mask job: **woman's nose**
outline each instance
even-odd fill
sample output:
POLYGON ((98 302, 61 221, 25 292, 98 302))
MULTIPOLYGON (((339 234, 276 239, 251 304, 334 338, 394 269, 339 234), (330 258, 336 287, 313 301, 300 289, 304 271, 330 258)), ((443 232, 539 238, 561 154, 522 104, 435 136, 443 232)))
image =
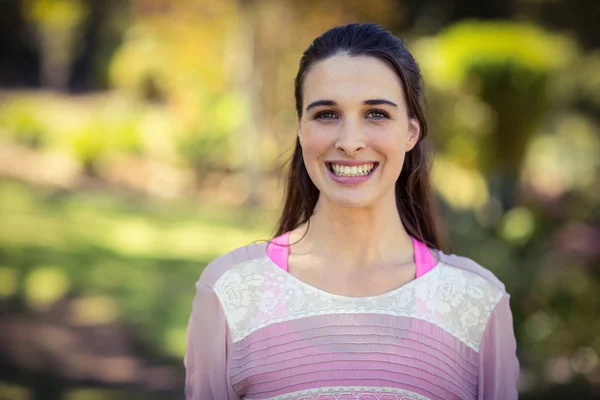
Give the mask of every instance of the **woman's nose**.
POLYGON ((343 152, 347 155, 351 155, 365 148, 366 146, 363 135, 362 134, 360 128, 357 124, 349 123, 344 123, 340 128, 339 136, 335 144, 335 148, 343 152))

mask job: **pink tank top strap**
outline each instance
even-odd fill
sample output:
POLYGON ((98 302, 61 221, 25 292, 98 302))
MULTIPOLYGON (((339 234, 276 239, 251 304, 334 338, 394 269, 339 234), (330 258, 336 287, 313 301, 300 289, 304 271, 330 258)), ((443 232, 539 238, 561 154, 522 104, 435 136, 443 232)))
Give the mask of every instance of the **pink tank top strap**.
MULTIPOLYGON (((283 270, 287 272, 288 270, 288 260, 290 251, 289 246, 289 240, 290 232, 288 232, 271 240, 267 247, 267 255, 273 262, 283 270)), ((411 236, 411 238, 413 245, 416 268, 416 279, 433 269, 437 262, 435 258, 424 243, 411 236)))
POLYGON ((278 266, 282 269, 287 272, 288 270, 288 259, 290 251, 289 244, 289 237, 291 232, 287 232, 271 240, 267 247, 267 254, 272 261, 278 266))
POLYGON ((426 245, 422 242, 411 236, 411 239, 413 243, 414 255, 416 267, 416 279, 428 272, 435 267, 437 261, 431 253, 426 245))

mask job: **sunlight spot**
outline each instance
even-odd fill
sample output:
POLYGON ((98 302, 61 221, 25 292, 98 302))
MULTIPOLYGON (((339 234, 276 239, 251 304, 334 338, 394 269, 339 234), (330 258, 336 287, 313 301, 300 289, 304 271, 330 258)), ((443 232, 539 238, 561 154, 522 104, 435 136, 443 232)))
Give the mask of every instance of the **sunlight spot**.
POLYGON ((441 156, 437 156, 432 169, 432 178, 435 187, 440 193, 443 198, 455 209, 477 209, 484 206, 488 200, 488 189, 484 178, 478 171, 465 168, 441 156))
MULTIPOLYGON (((167 351, 173 355, 178 357, 182 357, 185 355, 186 347, 186 328, 175 328, 167 331, 165 335, 165 340, 167 351)), ((210 327, 206 327, 207 329, 210 327)))
POLYGON ((171 229, 162 233, 162 241, 163 251, 167 254, 182 257, 198 257, 204 254, 216 254, 228 252, 237 247, 246 245, 257 239, 265 239, 267 236, 261 236, 255 232, 230 227, 214 225, 186 224, 171 229))
POLYGON ((67 292, 70 286, 70 281, 68 277, 61 268, 52 266, 43 266, 35 269, 26 276, 24 293, 27 301, 31 307, 38 309, 42 309, 47 307, 60 298, 67 292))
POLYGON ((539 311, 528 318, 525 323, 525 330, 530 337, 536 340, 542 340, 548 337, 552 333, 553 327, 552 320, 548 314, 542 311, 539 311))
POLYGON ((99 325, 108 324, 116 320, 119 314, 118 304, 111 298, 104 296, 98 296, 96 297, 88 297, 74 300, 70 306, 70 321, 75 325, 85 326, 94 325, 99 325))
POLYGON ((500 233, 503 238, 508 241, 518 243, 524 243, 532 236, 535 225, 534 217, 530 210, 526 208, 520 207, 518 208, 514 208, 505 213, 502 219, 500 229, 500 233))
POLYGON ((466 126, 474 131, 475 133, 484 134, 490 133, 490 122, 492 121, 493 113, 489 106, 476 96, 463 96, 458 100, 454 106, 454 113, 457 119, 461 121, 466 126))
POLYGON ((545 366, 545 371, 546 379, 551 382, 562 384, 566 383, 571 380, 573 375, 573 371, 571 368, 569 359, 565 357, 552 358, 545 366))
POLYGON ((472 166, 477 164, 478 150, 475 142, 472 137, 467 137, 467 135, 458 136, 458 135, 449 139, 447 143, 447 151, 446 156, 453 161, 461 160, 457 163, 463 167, 472 166))
POLYGON ((556 117, 559 121, 550 126, 550 131, 533 138, 526 155, 523 174, 525 181, 536 191, 548 197, 557 197, 570 190, 594 190, 596 172, 600 166, 600 159, 597 155, 600 150, 599 130, 590 119, 582 115, 565 113, 556 117))
POLYGON ((571 366, 573 370, 579 373, 586 374, 591 372, 595 369, 599 362, 597 353, 593 349, 589 347, 580 347, 574 354, 571 359, 571 366))
POLYGON ((153 248, 159 235, 155 227, 145 220, 137 218, 130 218, 119 221, 114 227, 111 234, 105 238, 109 246, 125 254, 132 255, 148 255, 153 253, 153 248))

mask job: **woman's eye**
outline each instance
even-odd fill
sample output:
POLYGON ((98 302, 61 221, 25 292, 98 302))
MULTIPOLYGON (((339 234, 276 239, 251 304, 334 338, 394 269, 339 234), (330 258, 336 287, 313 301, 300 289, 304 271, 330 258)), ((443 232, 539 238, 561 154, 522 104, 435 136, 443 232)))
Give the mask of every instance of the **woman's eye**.
POLYGON ((337 117, 337 116, 334 112, 330 111, 323 111, 321 112, 320 112, 315 115, 315 119, 327 120, 332 119, 336 119, 337 117))
POLYGON ((368 118, 375 119, 380 119, 389 118, 389 115, 385 112, 378 110, 371 110, 367 115, 368 118))

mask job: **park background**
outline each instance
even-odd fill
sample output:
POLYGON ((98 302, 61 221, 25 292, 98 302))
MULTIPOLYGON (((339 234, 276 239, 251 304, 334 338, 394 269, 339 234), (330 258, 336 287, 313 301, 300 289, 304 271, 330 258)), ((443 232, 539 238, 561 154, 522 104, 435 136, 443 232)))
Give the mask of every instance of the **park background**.
POLYGON ((429 144, 435 153, 432 176, 454 254, 469 256, 494 272, 505 284, 511 296, 521 369, 519 387, 522 399, 600 399, 600 7, 597 0, 381 0, 375 1, 251 0, 0 0, 0 399, 178 399, 183 397, 185 334, 196 280, 209 260, 231 249, 271 237, 281 204, 284 167, 295 139, 296 119, 293 100, 293 80, 301 53, 314 37, 333 26, 351 22, 377 22, 405 40, 420 64, 426 81, 429 144))

